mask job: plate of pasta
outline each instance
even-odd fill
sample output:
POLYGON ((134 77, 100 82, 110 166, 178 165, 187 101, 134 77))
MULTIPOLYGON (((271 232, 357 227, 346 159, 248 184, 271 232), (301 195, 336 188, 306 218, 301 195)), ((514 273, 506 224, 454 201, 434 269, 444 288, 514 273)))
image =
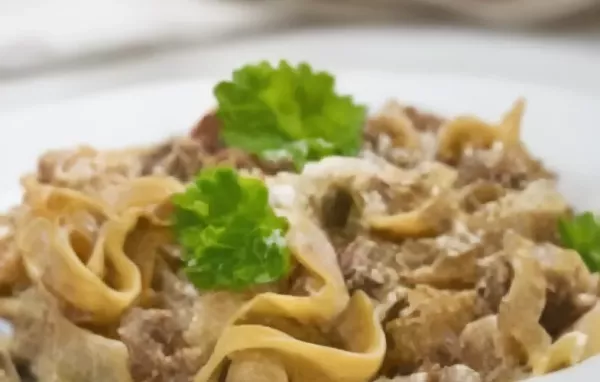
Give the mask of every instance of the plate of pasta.
POLYGON ((6 327, 0 331, 0 381, 21 382, 485 382, 592 380, 600 369, 600 225, 593 212, 600 202, 595 181, 600 169, 595 123, 600 105, 593 97, 535 85, 445 74, 321 71, 305 63, 246 63, 225 79, 158 84, 0 115, 6 134, 0 145, 3 216, 0 243, 0 315, 6 327))

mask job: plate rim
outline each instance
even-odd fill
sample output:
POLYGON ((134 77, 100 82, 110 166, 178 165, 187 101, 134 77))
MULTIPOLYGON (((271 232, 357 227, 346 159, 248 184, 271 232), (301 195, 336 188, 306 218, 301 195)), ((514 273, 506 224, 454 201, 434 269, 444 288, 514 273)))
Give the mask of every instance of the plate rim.
MULTIPOLYGON (((104 89, 74 98, 66 98, 28 106, 14 110, 0 111, 0 120, 50 108, 63 107, 100 101, 115 97, 121 97, 158 91, 162 88, 174 88, 194 84, 198 86, 210 88, 223 79, 212 76, 195 76, 187 78, 168 79, 162 78, 149 83, 139 83, 121 87, 104 89)), ((443 71, 426 73, 413 70, 395 71, 383 69, 347 69, 341 68, 337 70, 327 70, 336 76, 356 76, 363 77, 372 76, 380 78, 389 77, 398 79, 411 76, 420 77, 432 77, 445 78, 458 77, 470 82, 474 81, 503 86, 520 86, 538 89, 553 93, 559 92, 566 93, 571 97, 578 98, 585 98, 600 102, 600 88, 595 93, 558 85, 553 85, 531 81, 526 81, 504 78, 499 76, 464 73, 455 73, 451 71, 443 71)))
POLYGON ((582 28, 561 33, 541 34, 535 31, 483 30, 473 26, 452 24, 434 25, 426 23, 395 25, 309 25, 292 27, 286 30, 267 29, 218 44, 182 47, 165 52, 141 54, 121 61, 112 61, 103 66, 95 65, 76 67, 74 71, 45 73, 41 76, 2 84, 0 88, 0 101, 4 110, 33 106, 32 103, 52 103, 57 97, 71 99, 99 92, 161 81, 228 75, 238 63, 259 58, 302 58, 321 65, 334 63, 334 68, 355 69, 412 70, 423 66, 436 71, 445 70, 456 74, 491 73, 505 79, 550 84, 562 83, 566 87, 596 93, 600 88, 600 77, 596 76, 597 68, 593 63, 600 61, 599 29, 582 28), (366 53, 356 55, 357 45, 366 53))

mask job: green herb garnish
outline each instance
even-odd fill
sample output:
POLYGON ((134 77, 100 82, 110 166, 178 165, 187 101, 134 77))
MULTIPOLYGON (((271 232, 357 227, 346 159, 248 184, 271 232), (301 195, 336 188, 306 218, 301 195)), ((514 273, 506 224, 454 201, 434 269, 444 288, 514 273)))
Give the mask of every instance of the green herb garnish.
POLYGON ((600 271, 600 223, 596 218, 592 212, 586 212, 575 216, 571 219, 561 219, 559 222, 559 231, 562 243, 566 247, 576 250, 580 255, 590 271, 595 272, 600 271))
POLYGON ((216 167, 202 171, 184 193, 173 196, 174 212, 174 228, 177 240, 182 247, 186 273, 190 281, 199 289, 229 289, 238 290, 252 285, 268 283, 279 279, 285 275, 289 269, 290 257, 284 237, 288 229, 288 223, 285 218, 277 216, 268 203, 268 190, 261 180, 239 176, 233 168, 216 167))
POLYGON ((223 124, 222 136, 227 146, 236 147, 257 155, 263 159, 275 161, 286 160, 292 161, 299 170, 307 161, 316 160, 332 155, 353 156, 358 153, 362 140, 362 130, 366 114, 366 107, 354 103, 352 97, 337 95, 334 88, 335 81, 333 76, 325 72, 315 72, 306 62, 294 67, 282 60, 276 68, 266 62, 242 67, 234 72, 232 80, 219 83, 213 90, 218 102, 217 114, 223 124))

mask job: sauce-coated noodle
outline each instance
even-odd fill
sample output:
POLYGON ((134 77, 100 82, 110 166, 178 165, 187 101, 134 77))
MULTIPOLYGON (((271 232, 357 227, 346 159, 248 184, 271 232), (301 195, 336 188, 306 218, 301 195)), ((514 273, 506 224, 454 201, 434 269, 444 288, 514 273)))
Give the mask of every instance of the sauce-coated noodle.
POLYGON ((268 293, 258 295, 244 306, 234 317, 229 327, 225 329, 215 348, 212 357, 195 378, 194 382, 212 382, 218 380, 218 367, 228 355, 236 351, 252 349, 272 349, 282 354, 286 359, 292 381, 307 382, 317 379, 321 381, 362 381, 374 374, 379 367, 385 350, 385 339, 381 328, 376 320, 371 303, 363 293, 359 292, 351 299, 347 309, 348 295, 336 261, 335 252, 322 232, 307 219, 299 216, 291 216, 292 227, 288 237, 289 244, 298 262, 322 282, 322 288, 313 295, 305 297, 287 296, 268 293), (348 320, 355 320, 361 323, 360 330, 349 339, 348 350, 336 349, 299 341, 285 333, 266 327, 235 323, 248 315, 282 315, 293 318, 305 324, 326 324, 342 312, 344 308, 355 313, 348 315, 348 320))

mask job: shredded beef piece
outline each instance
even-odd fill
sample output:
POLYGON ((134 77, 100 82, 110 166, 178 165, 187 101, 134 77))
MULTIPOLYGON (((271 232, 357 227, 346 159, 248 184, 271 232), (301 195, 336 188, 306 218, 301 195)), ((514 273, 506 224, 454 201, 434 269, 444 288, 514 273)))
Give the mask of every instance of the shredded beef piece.
POLYGON ((252 156, 241 150, 233 148, 224 148, 219 151, 213 156, 209 162, 212 165, 228 165, 240 169, 251 169, 259 167, 259 162, 252 156))
POLYGON ((547 302, 539 322, 551 336, 555 337, 571 323, 575 321, 580 312, 573 303, 573 299, 568 290, 559 289, 557 290, 547 290, 547 302))
POLYGON ((209 113, 201 119, 188 136, 172 138, 163 143, 146 149, 128 150, 106 154, 85 146, 80 147, 75 150, 66 150, 50 151, 41 156, 38 162, 37 177, 40 182, 56 184, 63 186, 81 188, 81 183, 85 184, 110 175, 120 180, 149 175, 167 175, 175 177, 184 182, 188 182, 205 166, 226 165, 242 169, 260 169, 269 175, 282 170, 293 170, 292 164, 284 161, 275 163, 261 160, 255 156, 238 149, 227 147, 221 142, 219 135, 220 124, 214 113, 209 113))
POLYGON ((418 371, 429 371, 433 365, 450 366, 460 361, 460 351, 459 336, 464 327, 470 322, 477 317, 476 307, 477 297, 473 291, 449 292, 427 287, 419 286, 408 292, 409 306, 400 311, 398 317, 385 324, 384 330, 388 336, 388 350, 384 364, 384 370, 391 371, 395 370, 401 374, 406 374, 418 371))
POLYGON ((422 132, 437 132, 443 123, 444 119, 434 114, 423 111, 411 106, 404 107, 405 114, 411 121, 416 129, 422 132))
POLYGON ((201 143, 197 141, 184 137, 185 138, 175 138, 162 145, 158 146, 142 157, 142 175, 150 175, 152 174, 173 176, 185 182, 190 181, 204 166, 225 165, 229 165, 238 168, 243 168, 250 169, 258 167, 257 162, 247 154, 239 150, 228 148, 221 149, 213 154, 207 152, 201 143))
POLYGON ((338 260, 348 288, 350 290, 362 289, 372 297, 376 297, 378 289, 387 289, 383 286, 397 285, 398 281, 400 266, 396 267, 395 257, 399 250, 399 246, 393 243, 389 242, 376 241, 365 236, 358 236, 340 254, 338 251, 338 260))
POLYGON ((190 135, 193 140, 201 144, 203 149, 208 153, 214 153, 224 147, 219 136, 221 125, 221 123, 214 111, 205 115, 192 130, 190 135))
POLYGON ((21 382, 37 382, 37 380, 31 369, 30 364, 16 359, 13 359, 14 362, 18 376, 21 378, 21 382))
POLYGON ((511 266, 507 260, 502 256, 496 256, 495 258, 491 259, 489 263, 483 267, 483 274, 478 283, 476 289, 479 296, 484 300, 487 307, 492 313, 497 313, 501 300, 508 291, 510 287, 513 277, 513 271, 511 266))
POLYGON ((593 307, 594 299, 585 299, 579 298, 566 280, 554 280, 554 282, 548 285, 546 296, 547 301, 540 319, 540 323, 546 330, 549 334, 555 338, 574 323, 580 317, 587 311, 593 307))
POLYGON ((427 378, 426 376, 425 382, 481 382, 481 377, 477 372, 462 364, 457 364, 452 366, 442 367, 439 365, 434 365, 431 369, 426 372, 427 378))
POLYGON ((213 111, 204 116, 193 129, 190 135, 192 139, 200 143, 205 152, 209 154, 214 155, 217 163, 225 162, 239 168, 245 168, 249 169, 258 167, 267 174, 274 174, 280 171, 294 171, 294 163, 288 160, 282 160, 275 162, 260 159, 253 155, 250 155, 239 150, 228 149, 220 137, 220 130, 222 125, 215 112, 213 111))
POLYGON ((189 382, 200 366, 200 354, 189 348, 183 339, 182 330, 177 323, 171 311, 151 309, 147 310, 134 308, 123 318, 121 326, 118 331, 120 338, 129 350, 131 373, 135 382, 189 382))
POLYGON ((363 289, 367 290, 374 287, 380 286, 384 280, 373 275, 372 268, 373 266, 371 257, 373 252, 377 250, 377 244, 373 241, 361 236, 357 238, 347 246, 343 252, 339 253, 338 260, 343 274, 347 282, 349 289, 363 289))
POLYGON ((224 382, 288 382, 289 380, 284 364, 276 352, 264 350, 246 350, 235 353, 231 358, 231 362, 227 371, 224 382))
POLYGON ((461 361, 468 366, 479 372, 482 376, 486 378, 497 373, 504 366, 502 342, 502 338, 498 330, 497 315, 489 315, 471 322, 467 325, 460 335, 461 361))
POLYGON ((498 183, 505 187, 512 189, 523 189, 528 184, 533 181, 541 179, 552 179, 554 176, 550 171, 546 169, 540 161, 533 159, 527 151, 522 147, 504 147, 496 143, 490 150, 467 150, 460 159, 457 168, 459 173, 458 184, 465 185, 480 180, 486 180, 498 183))
POLYGON ((219 137, 220 123, 214 113, 209 113, 201 119, 191 132, 189 137, 174 138, 152 150, 141 158, 142 164, 142 175, 156 174, 173 176, 185 182, 190 181, 194 175, 204 167, 218 165, 226 165, 241 169, 252 169, 259 168, 267 174, 273 174, 283 170, 290 170, 294 168, 291 163, 283 161, 275 163, 261 160, 255 156, 234 148, 226 147, 219 137))
POLYGON ((321 203, 322 205, 321 217, 320 218, 326 228, 337 229, 342 229, 346 227, 351 211, 354 206, 354 200, 352 194, 343 188, 334 188, 325 194, 321 203))
POLYGON ((183 181, 188 181, 203 167, 208 155, 204 150, 201 144, 197 141, 185 138, 175 138, 157 147, 142 157, 142 175, 149 175, 156 174, 173 176, 183 181))

